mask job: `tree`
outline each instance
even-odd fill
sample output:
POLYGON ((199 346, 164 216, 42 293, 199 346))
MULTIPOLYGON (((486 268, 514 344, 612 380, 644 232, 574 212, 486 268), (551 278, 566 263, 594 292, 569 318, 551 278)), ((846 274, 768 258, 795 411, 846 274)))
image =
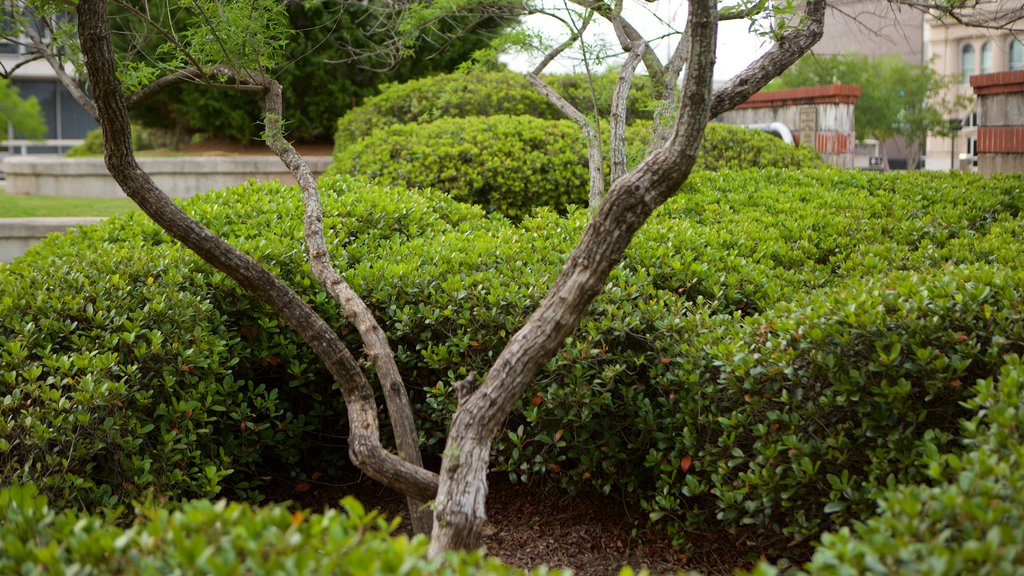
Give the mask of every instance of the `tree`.
POLYGON ((930 66, 910 64, 896 53, 870 58, 860 53, 822 55, 808 54, 771 84, 772 87, 791 88, 836 83, 861 86, 862 92, 855 108, 856 129, 860 135, 884 141, 900 135, 910 144, 921 150, 929 133, 947 129, 948 123, 943 113, 947 106, 960 105, 960 101, 942 104, 938 99, 955 80, 936 74, 930 66))
POLYGON ((31 138, 41 138, 46 134, 47 128, 39 103, 34 96, 24 99, 20 97, 18 89, 10 84, 9 80, 5 77, 0 79, 0 134, 7 135, 9 124, 15 131, 31 138))
MULTIPOLYGON (((106 5, 102 0, 79 0, 76 6, 78 35, 94 97, 90 100, 65 73, 62 77, 99 119, 104 133, 106 166, 125 192, 165 231, 263 300, 309 344, 331 373, 342 392, 350 418, 350 459, 371 477, 404 493, 415 511, 419 502, 435 500, 431 550, 436 555, 450 548, 473 548, 479 544, 487 490, 486 477, 491 443, 519 397, 576 326, 634 236, 654 210, 679 190, 693 167, 707 121, 742 102, 799 59, 821 37, 825 0, 808 0, 801 11, 801 25, 774 31, 775 44, 769 51, 727 84, 711 90, 718 20, 738 12, 734 9, 719 10, 717 0, 691 0, 680 46, 667 67, 658 61, 641 34, 622 17, 621 6, 582 0, 583 13, 610 19, 633 61, 643 60, 648 70, 680 69, 684 81, 679 93, 664 80, 673 74, 654 75, 667 102, 677 102, 664 126, 665 142, 629 171, 620 161, 607 194, 597 195, 591 222, 541 302, 511 339, 478 385, 473 375, 455 384, 459 397, 439 476, 421 466, 404 388, 383 330, 331 261, 323 235, 322 211, 316 185, 305 163, 283 136, 281 86, 265 73, 279 48, 283 17, 276 1, 196 0, 190 4, 205 15, 188 31, 163 31, 168 44, 181 55, 175 66, 150 70, 135 84, 118 75, 106 5), (304 233, 312 271, 357 329, 387 398, 401 458, 382 447, 372 389, 356 360, 331 327, 282 282, 257 263, 194 221, 163 194, 134 160, 127 110, 160 89, 187 81, 257 92, 265 103, 265 140, 296 176, 305 204, 304 233)), ((628 61, 620 75, 613 121, 627 90, 636 64, 628 61)), ((409 15, 436 17, 439 2, 410 7, 409 15)), ((31 3, 45 18, 54 1, 31 3)), ((404 30, 412 32, 424 21, 411 19, 404 30)), ((750 7, 751 15, 763 14, 763 3, 750 7)), ((449 8, 480 7, 475 1, 449 8)), ((425 514, 413 518, 422 530, 425 514)), ((59 63, 59 54, 49 53, 51 61, 59 63)))
MULTIPOLYGON (((411 43, 402 59, 373 66, 351 66, 352 62, 381 42, 382 31, 372 22, 378 17, 359 3, 336 0, 325 0, 316 2, 282 2, 287 30, 280 58, 268 72, 281 84, 288 107, 289 133, 294 138, 308 141, 330 139, 336 119, 357 102, 374 93, 378 85, 390 81, 402 81, 454 69, 476 50, 486 46, 490 37, 500 32, 507 22, 498 16, 477 21, 449 23, 434 36, 424 35, 411 43), (462 32, 450 41, 440 38, 457 28, 462 32), (446 41, 444 52, 437 50, 435 43, 446 41)), ((262 129, 260 99, 257 94, 227 90, 209 90, 200 85, 185 82, 162 92, 132 111, 132 117, 147 126, 179 131, 207 133, 243 142, 258 140, 262 129)), ((157 11, 155 2, 112 3, 110 16, 114 46, 122 61, 137 66, 153 59, 169 63, 178 55, 160 46, 166 42, 158 30, 187 29, 202 15, 187 9, 186 2, 170 1, 157 11)))

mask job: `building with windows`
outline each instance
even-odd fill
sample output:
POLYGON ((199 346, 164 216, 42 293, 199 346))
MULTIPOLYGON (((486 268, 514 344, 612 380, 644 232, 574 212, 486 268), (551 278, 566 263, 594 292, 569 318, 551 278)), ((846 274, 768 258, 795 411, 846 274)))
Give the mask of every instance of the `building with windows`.
POLYGON ((10 83, 18 89, 22 97, 34 96, 38 100, 47 125, 47 131, 42 142, 26 141, 24 136, 14 132, 12 127, 8 126, 7 133, 0 136, 0 155, 31 153, 60 153, 81 140, 87 132, 97 127, 95 120, 74 100, 58 79, 52 68, 44 59, 32 60, 21 43, 0 40, 0 65, 5 72, 13 70, 10 76, 10 83))
MULTIPOLYGON (((968 27, 958 23, 928 18, 926 22, 925 35, 931 65, 939 73, 955 77, 958 81, 944 96, 943 100, 947 105, 959 97, 969 100, 969 104, 943 109, 943 102, 936 103, 958 131, 953 138, 930 136, 927 142, 926 168, 941 170, 956 169, 973 170, 976 165, 979 118, 970 81, 971 76, 999 72, 1024 70, 1024 35, 1005 29, 991 29, 968 27)), ((1019 30, 1024 25, 1023 21, 1011 27, 1019 30)))

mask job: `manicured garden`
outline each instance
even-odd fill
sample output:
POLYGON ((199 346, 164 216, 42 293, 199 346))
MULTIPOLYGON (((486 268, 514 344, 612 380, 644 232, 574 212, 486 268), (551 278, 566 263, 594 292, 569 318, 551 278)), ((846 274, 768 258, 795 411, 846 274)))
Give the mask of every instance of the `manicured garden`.
MULTIPOLYGON (((759 575, 802 566, 807 573, 1011 573, 1024 563, 1021 449, 1024 334, 1024 177, 939 173, 865 173, 827 168, 812 154, 760 133, 712 124, 691 180, 645 225, 570 339, 544 369, 494 445, 491 468, 512 480, 572 492, 594 491, 616 497, 685 555, 700 539, 726 539, 759 575)), ((306 345, 263 304, 171 239, 141 213, 130 212, 43 242, 0 272, 0 485, 0 571, 60 572, 72 566, 100 572, 503 574, 514 570, 478 553, 427 559, 425 540, 391 536, 395 526, 351 501, 322 513, 271 503, 280 482, 296 485, 351 476, 345 410, 327 372, 306 345)), ((545 111, 514 75, 496 75, 394 86, 340 120, 335 165, 321 182, 326 236, 334 260, 386 330, 409 391, 427 461, 439 460, 457 396, 452 384, 474 371, 483 373, 537 303, 588 224, 586 156, 574 126, 545 111)), ((359 338, 309 272, 302 242, 302 198, 295 187, 251 183, 181 201, 183 209, 293 285, 359 351, 359 338)), ((629 127, 635 160, 650 139, 651 121, 639 116, 629 127)))

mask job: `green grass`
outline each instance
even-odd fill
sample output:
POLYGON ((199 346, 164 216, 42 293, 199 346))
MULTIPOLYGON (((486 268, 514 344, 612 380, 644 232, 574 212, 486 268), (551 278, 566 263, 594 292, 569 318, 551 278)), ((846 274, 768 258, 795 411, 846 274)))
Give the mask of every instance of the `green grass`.
POLYGON ((46 196, 26 196, 12 195, 0 190, 0 218, 43 217, 95 217, 110 216, 123 213, 137 209, 134 203, 127 198, 109 199, 74 198, 46 196))

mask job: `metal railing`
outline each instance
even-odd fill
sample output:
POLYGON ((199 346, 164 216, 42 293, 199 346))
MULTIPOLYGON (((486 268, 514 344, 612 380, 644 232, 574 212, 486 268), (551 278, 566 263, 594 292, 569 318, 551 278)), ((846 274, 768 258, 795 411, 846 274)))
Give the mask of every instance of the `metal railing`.
POLYGON ((6 148, 8 153, 14 153, 14 150, 20 148, 20 154, 24 156, 28 154, 28 148, 43 148, 47 147, 68 148, 85 143, 83 139, 49 139, 39 140, 17 139, 7 139, 0 142, 0 148, 6 148))

